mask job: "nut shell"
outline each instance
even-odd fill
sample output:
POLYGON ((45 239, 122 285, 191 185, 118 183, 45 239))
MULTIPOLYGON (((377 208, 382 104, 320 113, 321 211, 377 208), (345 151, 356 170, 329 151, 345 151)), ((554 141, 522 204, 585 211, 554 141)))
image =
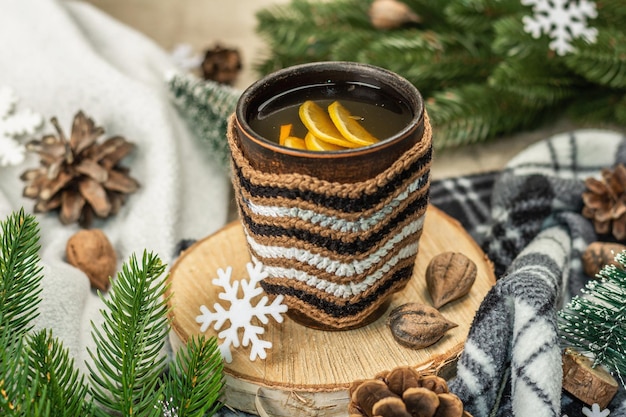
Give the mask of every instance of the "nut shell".
POLYGON ((452 252, 444 252, 432 258, 426 270, 426 282, 428 290, 431 296, 434 308, 439 308, 450 302, 458 299, 468 294, 476 279, 477 273, 477 268, 475 263, 462 253, 452 252))
POLYGON ((68 263, 76 267, 85 273, 89 279, 92 287, 105 291, 108 289, 110 282, 109 278, 113 276, 116 271, 117 257, 114 249, 106 235, 99 229, 91 229, 87 230, 81 230, 70 237, 66 245, 66 256, 68 263))
POLYGON ((397 342, 406 347, 414 349, 425 348, 435 343, 441 339, 448 330, 458 325, 448 320, 435 308, 417 303, 408 303, 398 307, 391 311, 387 321, 393 336, 397 342))

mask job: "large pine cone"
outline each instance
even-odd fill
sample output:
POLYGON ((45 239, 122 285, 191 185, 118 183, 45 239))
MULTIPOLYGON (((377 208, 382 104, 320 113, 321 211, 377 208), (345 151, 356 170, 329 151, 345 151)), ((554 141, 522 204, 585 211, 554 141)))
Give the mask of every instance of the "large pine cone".
POLYGON ((48 135, 39 140, 30 141, 27 145, 27 150, 39 153, 41 166, 24 172, 20 178, 27 182, 23 192, 24 196, 35 199, 35 212, 46 212, 59 209, 59 220, 65 225, 78 221, 82 227, 89 227, 94 216, 105 218, 117 213, 127 195, 136 191, 140 185, 128 175, 128 169, 117 165, 135 146, 120 136, 114 136, 99 144, 95 142, 104 132, 103 128, 95 126, 95 122, 80 111, 74 117, 71 135, 67 140, 55 117, 51 120, 59 136, 48 135))
POLYGON ((601 234, 607 234, 611 233, 616 239, 621 240, 626 239, 626 167, 620 163, 614 170, 606 169, 602 170, 600 180, 591 177, 585 180, 587 191, 583 192, 582 197, 584 203, 584 207, 582 211, 583 216, 592 220, 596 233, 601 234))
POLYGON ((455 395, 449 392, 447 384, 444 379, 434 375, 422 375, 412 368, 408 367, 399 367, 389 372, 378 375, 373 379, 354 382, 350 388, 351 401, 349 405, 350 417, 411 417, 415 416, 432 417, 473 417, 464 409, 462 401, 455 395))

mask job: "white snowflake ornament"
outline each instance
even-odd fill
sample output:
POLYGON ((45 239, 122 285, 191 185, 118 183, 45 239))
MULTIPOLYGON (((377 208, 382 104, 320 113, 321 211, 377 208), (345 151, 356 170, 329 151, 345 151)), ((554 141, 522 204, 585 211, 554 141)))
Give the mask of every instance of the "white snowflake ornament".
POLYGON ((171 52, 170 55, 177 67, 183 70, 190 71, 199 68, 203 60, 203 58, 200 54, 194 53, 193 48, 190 44, 183 43, 177 44, 171 52))
POLYGON ((258 357, 262 359, 267 358, 266 349, 272 348, 272 343, 259 338, 264 332, 265 328, 253 324, 254 316, 264 324, 269 322, 268 316, 273 317, 276 322, 282 323, 283 319, 281 314, 287 312, 287 306, 282 304, 283 296, 279 295, 268 305, 268 297, 265 295, 253 306, 254 298, 263 293, 263 289, 258 285, 267 275, 260 263, 246 265, 250 281, 242 280, 231 282, 232 267, 229 266, 226 270, 218 269, 218 278, 213 279, 212 284, 221 287, 225 290, 217 295, 221 299, 231 303, 228 311, 218 303, 213 304, 214 312, 210 311, 205 305, 200 305, 201 315, 196 316, 196 321, 201 324, 200 331, 205 332, 214 321, 213 327, 216 331, 221 329, 227 320, 231 322, 229 327, 218 333, 218 338, 223 339, 220 349, 223 358, 228 364, 232 362, 231 346, 237 348, 241 345, 245 347, 251 345, 250 360, 254 360, 258 357), (243 294, 241 298, 237 297, 240 283, 243 294), (243 329, 243 337, 239 340, 239 329, 243 329))
POLYGON ((584 407, 582 409, 582 413, 587 417, 607 417, 610 413, 609 409, 601 410, 599 404, 595 403, 594 402, 591 409, 584 407))
POLYGON ((549 47, 561 56, 574 51, 571 41, 576 38, 582 38, 591 44, 596 41, 598 32, 596 28, 588 27, 586 20, 597 17, 596 3, 589 0, 520 0, 523 5, 533 6, 533 16, 523 16, 524 30, 536 39, 545 34, 552 38, 549 47))
POLYGON ((25 153, 25 146, 17 140, 22 136, 33 134, 42 123, 43 119, 41 115, 33 112, 29 109, 25 109, 18 111, 13 111, 18 100, 12 90, 7 87, 0 86, 0 166, 16 165, 24 161, 25 153))

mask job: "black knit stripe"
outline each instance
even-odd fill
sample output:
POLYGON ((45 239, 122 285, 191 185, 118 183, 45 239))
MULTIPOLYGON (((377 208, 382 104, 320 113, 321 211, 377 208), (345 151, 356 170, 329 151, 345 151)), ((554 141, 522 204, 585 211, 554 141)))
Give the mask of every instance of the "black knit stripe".
POLYGON ((312 293, 280 285, 276 285, 272 284, 266 280, 262 281, 261 285, 268 294, 282 294, 286 296, 294 297, 315 308, 321 311, 326 315, 336 318, 344 318, 361 314, 362 311, 373 303, 386 295, 392 288, 405 285, 412 277, 413 267, 407 267, 397 271, 390 279, 384 280, 380 286, 374 291, 362 298, 357 302, 344 305, 340 305, 330 301, 321 298, 312 293))
POLYGON ((381 240, 385 239, 397 226, 416 213, 423 212, 426 208, 428 204, 428 193, 425 193, 422 197, 417 199, 410 204, 403 210, 390 219, 387 224, 376 232, 364 238, 356 237, 353 241, 347 242, 344 237, 339 234, 339 237, 325 236, 306 230, 294 228, 287 228, 277 225, 257 223, 243 211, 241 211, 242 221, 246 224, 246 228, 252 236, 257 235, 267 237, 285 237, 297 239, 328 250, 334 252, 345 255, 356 255, 366 253, 379 244, 381 240))
MULTIPOLYGON (((370 194, 363 193, 357 198, 350 198, 333 195, 328 195, 310 190, 273 186, 255 185, 248 178, 244 176, 240 168, 234 163, 235 170, 234 174, 241 187, 247 191, 252 197, 263 197, 268 198, 283 197, 289 199, 307 201, 322 206, 346 212, 358 212, 363 211, 375 206, 402 186, 404 182, 412 177, 416 171, 420 171, 430 163, 432 155, 432 148, 429 148, 425 154, 416 160, 410 165, 381 187, 378 187, 374 193, 370 194)), ((429 176, 429 172, 425 172, 425 176, 429 176)))

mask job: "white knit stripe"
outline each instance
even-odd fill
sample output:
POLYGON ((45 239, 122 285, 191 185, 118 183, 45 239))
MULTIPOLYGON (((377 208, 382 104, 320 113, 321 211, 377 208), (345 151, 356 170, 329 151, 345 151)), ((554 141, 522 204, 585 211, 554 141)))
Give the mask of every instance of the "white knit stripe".
POLYGON ((361 275, 377 264, 398 244, 411 235, 418 232, 422 229, 425 217, 423 214, 417 219, 404 226, 398 233, 393 236, 380 248, 368 256, 361 260, 356 259, 352 262, 346 263, 318 254, 312 252, 308 250, 291 247, 287 247, 264 245, 259 243, 251 236, 245 227, 246 238, 251 249, 261 258, 283 259, 294 260, 301 263, 309 265, 326 272, 341 277, 351 277, 355 275, 361 275))
POLYGON ((398 254, 391 258, 372 274, 365 277, 362 281, 357 283, 339 284, 328 281, 309 274, 304 271, 295 269, 264 265, 264 270, 268 272, 269 276, 276 277, 282 277, 296 280, 305 283, 309 286, 324 291, 337 297, 346 298, 357 296, 364 292, 382 278, 399 262, 404 259, 414 256, 418 251, 418 242, 406 246, 401 249, 398 254))
POLYGON ((422 175, 408 185, 407 189, 402 192, 381 209, 375 212, 368 217, 362 217, 355 221, 351 221, 335 216, 330 216, 308 209, 304 209, 296 207, 273 206, 257 204, 250 200, 243 198, 244 204, 249 208, 251 212, 257 215, 275 218, 283 217, 288 218, 298 218, 313 224, 336 231, 347 233, 363 232, 368 230, 377 225, 387 217, 394 213, 395 209, 412 194, 422 189, 428 179, 428 175, 422 175))

